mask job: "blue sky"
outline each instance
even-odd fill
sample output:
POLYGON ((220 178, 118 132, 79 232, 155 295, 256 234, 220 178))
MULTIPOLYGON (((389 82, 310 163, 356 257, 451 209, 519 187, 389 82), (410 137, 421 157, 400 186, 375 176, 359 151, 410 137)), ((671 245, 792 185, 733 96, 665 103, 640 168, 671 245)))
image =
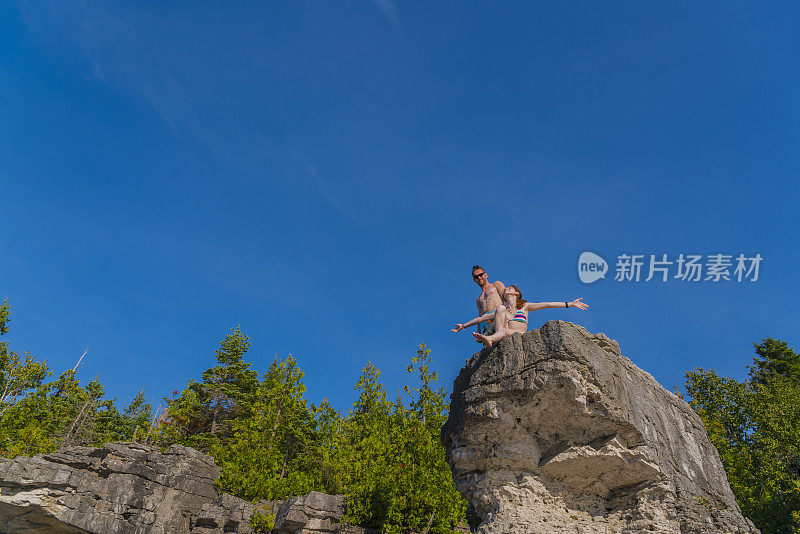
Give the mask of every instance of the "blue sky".
POLYGON ((312 402, 328 397, 341 410, 349 409, 361 367, 375 362, 390 393, 407 381, 405 367, 420 341, 429 345, 445 388, 477 347, 470 335, 449 333, 452 324, 473 318, 477 291, 468 271, 477 262, 492 278, 519 285, 528 301, 585 299, 591 310, 549 310, 530 315, 532 328, 552 319, 567 319, 618 340, 624 353, 668 388, 682 384, 684 371, 699 365, 741 379, 753 355, 752 343, 770 335, 798 348, 798 171, 800 167, 800 7, 795 3, 508 3, 356 1, 350 2, 8 2, 0 9, 0 296, 13 304, 12 348, 44 357, 60 373, 89 348, 79 373, 84 380, 99 374, 110 395, 125 403, 142 387, 154 403, 210 366, 217 343, 237 324, 252 338, 251 359, 260 370, 276 355, 298 357, 312 402), (613 263, 619 254, 762 254, 758 282, 615 282, 611 276, 587 286, 577 277, 577 257, 589 249, 613 263))

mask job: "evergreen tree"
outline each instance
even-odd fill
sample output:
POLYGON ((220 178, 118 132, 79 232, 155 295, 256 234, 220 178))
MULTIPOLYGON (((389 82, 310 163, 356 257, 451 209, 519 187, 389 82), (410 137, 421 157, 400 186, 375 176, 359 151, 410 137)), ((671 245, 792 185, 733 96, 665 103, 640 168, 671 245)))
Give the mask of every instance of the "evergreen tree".
MULTIPOLYGON (((121 414, 115 408, 112 400, 105 399, 104 389, 98 378, 90 381, 83 387, 77 379, 75 369, 64 372, 55 380, 47 381, 53 374, 46 362, 26 353, 22 357, 10 349, 7 342, 0 342, 0 455, 10 457, 48 452, 71 445, 101 445, 107 441, 128 440, 134 439, 136 428, 141 428, 149 417, 150 408, 141 394, 133 401, 131 410, 121 414)), ((0 309, 0 335, 7 334, 10 320, 10 308, 5 300, 0 309)))
POLYGON ((146 442, 151 420, 152 406, 146 402, 144 393, 141 389, 125 409, 121 412, 116 408, 114 400, 106 399, 99 402, 98 408, 93 429, 94 443, 100 443, 123 441, 135 441, 146 442))
MULTIPOLYGON (((8 342, 2 341, 0 345, 0 414, 10 405, 13 405, 19 397, 23 396, 28 392, 37 388, 49 374, 46 362, 39 362, 29 353, 24 353, 24 359, 20 359, 20 355, 9 349, 8 342)), ((11 308, 5 300, 0 308, 0 335, 6 335, 9 331, 8 323, 11 319, 11 308)))
POLYGON ((348 495, 347 514, 344 519, 353 523, 378 527, 386 522, 389 509, 386 497, 391 495, 391 487, 394 483, 394 472, 390 471, 394 464, 392 460, 395 451, 392 450, 392 403, 387 400, 387 395, 382 385, 378 381, 381 372, 370 362, 364 368, 355 389, 359 391, 359 395, 344 425, 346 448, 343 455, 345 466, 345 485, 348 495))
POLYGON ((712 370, 697 369, 687 372, 686 389, 691 398, 689 402, 702 419, 712 442, 717 447, 731 487, 744 514, 752 520, 763 533, 785 534, 800 532, 800 385, 792 374, 790 365, 782 365, 794 359, 785 344, 768 338, 760 345, 756 344, 757 357, 755 366, 751 368, 751 380, 741 382, 720 376, 712 370))
MULTIPOLYGON (((389 402, 376 367, 369 362, 355 387, 359 396, 345 419, 325 399, 319 406, 307 404, 302 372, 293 356, 274 360, 260 379, 245 358, 251 342, 238 326, 224 338, 215 354, 216 364, 204 372, 200 381, 190 381, 182 393, 176 391, 156 429, 154 440, 162 444, 181 443, 209 452, 221 468, 219 489, 247 499, 280 499, 314 490, 348 494, 347 521, 374 526, 387 533, 407 532, 446 533, 463 517, 464 503, 455 490, 439 439, 440 428, 447 416, 444 389, 433 389, 437 379, 428 350, 422 344, 408 367, 417 384, 405 386, 395 402, 389 402)), ((73 445, 99 445, 108 441, 149 440, 152 408, 141 391, 122 412, 115 406, 115 399, 108 399, 98 377, 81 386, 74 368, 54 379, 46 361, 11 351, 6 342, 0 342, 0 455, 9 456, 47 452, 73 445)), ((11 309, 5 301, 0 308, 0 335, 7 334, 11 309)))
POLYGON ((405 390, 410 399, 411 414, 406 435, 410 437, 410 442, 405 448, 408 468, 404 472, 406 480, 403 486, 407 488, 405 502, 396 525, 407 524, 416 531, 448 532, 463 519, 466 507, 463 499, 454 486, 450 469, 445 458, 445 451, 440 439, 440 433, 448 415, 446 402, 447 394, 444 388, 434 389, 433 385, 438 381, 437 373, 431 369, 430 351, 422 343, 407 369, 408 373, 417 375, 419 385, 415 387, 406 386, 405 390))
POLYGON ((7 324, 10 320, 10 306, 8 303, 7 299, 4 299, 3 303, 0 307, 0 335, 6 335, 9 331, 7 324))
POLYGON ((417 376, 418 386, 404 386, 405 398, 399 395, 394 403, 388 402, 384 389, 378 382, 380 372, 369 363, 356 387, 361 392, 346 423, 348 453, 346 461, 348 504, 346 520, 353 523, 370 525, 386 533, 417 532, 448 533, 464 518, 465 503, 454 487, 439 436, 441 427, 447 418, 444 389, 432 389, 438 375, 431 369, 430 351, 422 343, 406 371, 417 376))
POLYGON ((749 366, 750 370, 751 381, 765 383, 770 375, 780 375, 800 386, 800 354, 795 353, 785 341, 776 340, 772 338, 764 338, 760 344, 754 343, 755 351, 757 355, 753 361, 753 365, 749 366))
POLYGON ((283 360, 275 359, 265 373, 257 389, 251 410, 243 417, 233 422, 233 437, 229 444, 214 446, 213 453, 222 470, 219 486, 224 491, 229 491, 249 500, 266 499, 273 500, 306 493, 316 488, 314 472, 315 466, 310 455, 314 439, 315 423, 313 415, 304 398, 305 388, 302 382, 303 373, 299 369, 294 358, 290 356, 283 360))
POLYGON ((201 382, 190 380, 187 386, 178 398, 169 400, 166 415, 167 424, 160 428, 159 440, 166 443, 177 442, 209 453, 216 446, 228 443, 232 436, 232 426, 235 421, 246 416, 252 408, 258 383, 258 374, 244 358, 251 344, 249 339, 237 325, 224 339, 215 353, 216 365, 208 369, 203 373, 201 382))
POLYGON ((312 405, 312 412, 315 422, 315 430, 311 454, 315 466, 314 470, 316 474, 316 485, 321 488, 320 491, 332 494, 338 494, 345 493, 344 478, 344 457, 347 445, 344 434, 344 422, 339 412, 334 409, 328 400, 324 399, 319 406, 312 405))
POLYGON ((250 368, 251 363, 245 361, 244 357, 251 345, 249 338, 237 326, 221 343, 215 354, 218 364, 204 372, 202 386, 204 394, 208 397, 210 403, 211 417, 209 432, 216 437, 229 435, 229 422, 244 414, 252 403, 258 380, 258 373, 250 368))

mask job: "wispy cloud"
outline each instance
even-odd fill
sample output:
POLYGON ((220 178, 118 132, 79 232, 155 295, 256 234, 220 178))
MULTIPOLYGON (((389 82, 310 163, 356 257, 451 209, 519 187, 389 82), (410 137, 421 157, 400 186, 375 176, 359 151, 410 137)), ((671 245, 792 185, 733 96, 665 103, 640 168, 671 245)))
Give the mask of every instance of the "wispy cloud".
POLYGON ((398 15, 398 8, 392 0, 371 0, 373 4, 381 10, 398 33, 402 33, 402 29, 399 22, 398 15))
POLYGON ((321 176, 314 165, 313 165, 304 158, 303 159, 307 170, 314 180, 317 187, 323 196, 339 211, 354 221, 359 223, 359 218, 353 209, 347 205, 342 195, 337 194, 329 184, 321 176))
POLYGON ((181 139, 193 139, 201 142, 217 153, 226 153, 219 138, 199 115, 197 110, 203 108, 202 88, 193 82, 181 56, 188 45, 181 43, 180 34, 190 32, 187 28, 178 28, 144 10, 131 7, 112 9, 107 3, 91 0, 72 2, 35 2, 19 1, 18 6, 29 29, 55 54, 63 54, 72 50, 78 52, 78 57, 87 62, 87 71, 108 85, 137 94, 150 104, 171 131, 181 139))
POLYGON ((4 265, 10 268, 16 268, 23 269, 29 273, 36 272, 52 277, 57 277, 65 280, 68 277, 63 273, 42 262, 34 261, 25 258, 21 258, 16 256, 0 255, 0 266, 4 265))

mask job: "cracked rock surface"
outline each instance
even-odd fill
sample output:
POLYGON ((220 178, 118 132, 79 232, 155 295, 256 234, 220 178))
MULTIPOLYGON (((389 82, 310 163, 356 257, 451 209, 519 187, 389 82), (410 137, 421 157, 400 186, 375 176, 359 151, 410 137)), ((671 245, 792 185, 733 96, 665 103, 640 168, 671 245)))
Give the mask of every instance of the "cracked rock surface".
MULTIPOLYGON (((158 448, 130 442, 106 443, 102 448, 70 447, 61 452, 11 459, 0 458, 0 534, 252 534, 250 520, 257 506, 228 494, 220 494, 213 485, 221 472, 211 457, 191 448, 175 444, 162 453, 158 448)), ((340 523, 345 510, 344 496, 313 492, 285 501, 260 501, 257 507, 261 513, 272 514, 276 520, 273 534, 377 534, 374 530, 340 523)))
POLYGON ((551 321, 526 334, 513 334, 470 358, 455 381, 448 420, 441 432, 456 486, 482 521, 477 531, 484 534, 513 533, 757 533, 751 521, 743 517, 731 491, 717 452, 708 438, 703 423, 687 403, 662 387, 652 376, 621 355, 619 344, 602 334, 592 334, 580 326, 562 321, 551 321))
POLYGON ((134 443, 107 443, 103 448, 71 447, 61 452, 0 460, 0 533, 117 533, 158 534, 176 532, 250 532, 249 520, 253 505, 229 495, 221 497, 213 485, 221 472, 210 457, 191 448, 174 445, 162 453, 156 448, 134 443), (209 506, 218 506, 217 515, 209 514, 209 506), (194 519, 205 516, 205 523, 194 525, 194 519), (218 530, 207 530, 212 523, 220 523, 218 530))

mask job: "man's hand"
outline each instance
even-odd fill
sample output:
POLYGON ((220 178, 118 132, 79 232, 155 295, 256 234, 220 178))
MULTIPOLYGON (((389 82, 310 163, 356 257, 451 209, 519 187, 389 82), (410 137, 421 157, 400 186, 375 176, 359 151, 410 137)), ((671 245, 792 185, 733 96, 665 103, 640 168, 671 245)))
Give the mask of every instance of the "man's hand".
POLYGON ((464 328, 463 324, 455 324, 454 330, 453 328, 451 331, 452 332, 458 332, 464 329, 464 328))

